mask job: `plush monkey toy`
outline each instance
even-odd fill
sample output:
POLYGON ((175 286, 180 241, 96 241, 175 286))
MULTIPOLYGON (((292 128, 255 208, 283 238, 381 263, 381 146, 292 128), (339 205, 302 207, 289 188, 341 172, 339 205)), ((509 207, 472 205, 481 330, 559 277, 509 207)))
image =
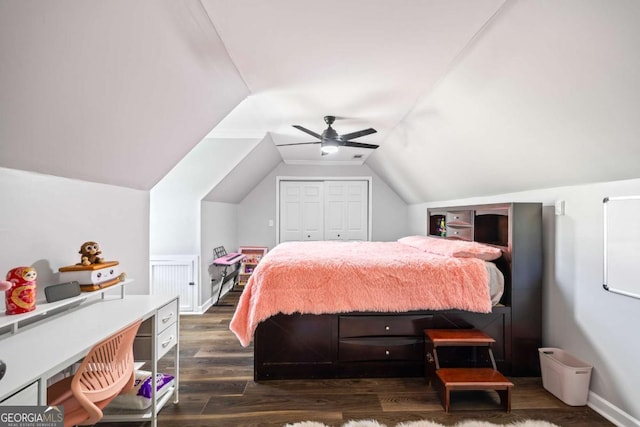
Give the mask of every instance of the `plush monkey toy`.
POLYGON ((84 265, 86 266, 94 264, 99 264, 104 262, 104 258, 98 256, 102 253, 101 252, 98 243, 91 241, 89 241, 82 244, 79 252, 81 255, 81 262, 77 265, 84 265))

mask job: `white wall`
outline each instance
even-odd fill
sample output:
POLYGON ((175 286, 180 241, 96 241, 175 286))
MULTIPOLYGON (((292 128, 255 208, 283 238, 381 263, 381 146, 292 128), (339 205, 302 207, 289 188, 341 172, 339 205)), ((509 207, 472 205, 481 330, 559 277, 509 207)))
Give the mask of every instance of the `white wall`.
POLYGON ((238 205, 227 203, 209 202, 203 201, 201 205, 201 216, 202 220, 201 239, 202 252, 201 253, 201 276, 203 280, 201 287, 200 301, 204 302, 208 301, 213 297, 212 303, 215 303, 219 290, 219 282, 212 283, 206 279, 210 276, 215 277, 220 274, 216 267, 209 267, 214 258, 213 253, 213 249, 219 246, 224 246, 228 253, 237 251, 238 246, 237 235, 237 223, 238 205))
POLYGON ((272 249, 276 243, 276 176, 313 177, 348 177, 353 176, 372 177, 372 240, 394 240, 405 235, 407 231, 407 205, 368 166, 308 166, 288 165, 281 163, 257 185, 245 198, 240 204, 238 215, 238 245, 245 245, 266 246, 272 249), (274 226, 269 226, 269 220, 274 220, 274 226))
POLYGON ((148 294, 149 270, 149 192, 56 177, 11 169, 0 168, 0 193, 3 202, 0 212, 0 273, 3 277, 12 268, 25 265, 35 267, 38 274, 37 283, 38 301, 44 301, 43 287, 59 282, 58 268, 79 262, 79 249, 82 243, 89 240, 99 242, 105 259, 119 261, 122 269, 133 281, 125 291, 132 294, 148 294))
MULTIPOLYGON (((640 194, 640 180, 629 180, 522 192, 497 196, 411 205, 409 209, 410 229, 412 233, 425 233, 427 207, 501 202, 541 202, 545 205, 543 218, 545 267, 543 289, 543 346, 562 348, 593 366, 588 404, 622 426, 640 425, 640 371, 635 368, 640 350, 637 328, 640 323, 640 300, 603 291, 603 198, 608 197, 640 194), (565 200, 565 216, 554 216, 553 204, 557 200, 565 200)), ((635 276, 629 280, 639 280, 635 276)))
MULTIPOLYGON (((210 190, 223 180, 263 139, 237 139, 207 138, 202 141, 165 176, 150 192, 150 249, 152 255, 198 255, 200 259, 198 300, 195 304, 202 308, 211 296, 211 283, 208 269, 215 238, 209 232, 228 220, 230 229, 234 229, 235 219, 230 218, 228 208, 218 209, 225 204, 205 205, 200 203, 210 190), (202 240, 203 236, 208 240, 205 244, 202 240), (223 217, 217 217, 221 211, 223 217), (201 216, 206 211, 207 217, 201 216), (212 206, 218 207, 210 211, 212 206)), ((234 237, 224 236, 228 244, 238 245, 234 237)))
POLYGON ((148 190, 165 174, 249 93, 248 89, 200 0, 141 0, 133 2, 119 0, 95 3, 72 0, 40 2, 0 1, 0 50, 2 57, 0 117, 0 166, 137 189, 148 190))
POLYGON ((257 139, 205 139, 200 143, 165 176, 151 191, 151 214, 150 219, 151 239, 150 246, 152 255, 187 255, 198 254, 202 251, 200 239, 201 233, 201 199, 237 165, 261 140, 257 139))

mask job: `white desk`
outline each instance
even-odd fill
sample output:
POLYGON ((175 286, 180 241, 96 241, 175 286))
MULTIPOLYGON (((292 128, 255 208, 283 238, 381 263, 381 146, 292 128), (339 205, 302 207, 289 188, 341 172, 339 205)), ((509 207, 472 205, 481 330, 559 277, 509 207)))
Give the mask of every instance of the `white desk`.
MULTIPOLYGON (((128 295, 123 298, 106 296, 102 299, 86 303, 67 312, 28 326, 16 333, 0 340, 0 359, 7 364, 6 375, 0 381, 0 401, 30 385, 37 384, 38 392, 38 404, 46 404, 47 379, 58 373, 84 357, 94 344, 106 338, 127 325, 139 319, 145 320, 150 319, 151 360, 153 376, 157 373, 158 348, 162 346, 157 341, 161 319, 157 319, 160 310, 175 304, 176 310, 172 322, 178 323, 177 296, 157 295, 128 295)), ((176 333, 170 347, 176 346, 175 354, 176 360, 174 402, 178 401, 178 338, 176 333)), ((158 408, 154 397, 150 416, 145 416, 155 425, 158 408)))

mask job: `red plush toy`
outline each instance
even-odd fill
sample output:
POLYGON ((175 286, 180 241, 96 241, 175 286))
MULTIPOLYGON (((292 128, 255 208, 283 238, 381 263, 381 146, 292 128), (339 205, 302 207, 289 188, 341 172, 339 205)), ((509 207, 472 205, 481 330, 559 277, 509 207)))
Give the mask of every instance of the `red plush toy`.
POLYGON ((32 311, 36 308, 36 281, 37 273, 35 269, 31 267, 16 267, 8 272, 6 277, 10 287, 5 291, 6 315, 26 313, 32 311))

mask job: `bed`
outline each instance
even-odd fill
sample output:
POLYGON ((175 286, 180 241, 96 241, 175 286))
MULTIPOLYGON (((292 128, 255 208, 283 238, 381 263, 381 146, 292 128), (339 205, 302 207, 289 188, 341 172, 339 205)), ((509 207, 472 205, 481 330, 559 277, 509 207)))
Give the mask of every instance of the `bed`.
MULTIPOLYGON (((229 326, 244 347, 254 343, 254 378, 259 381, 269 379, 422 376, 424 367, 423 330, 427 328, 479 328, 495 338, 494 352, 500 369, 508 374, 537 371, 530 361, 514 364, 514 343, 512 331, 512 246, 500 247, 465 241, 453 241, 425 236, 410 236, 395 242, 288 242, 278 245, 263 258, 243 291, 229 326)), ((531 347, 536 342, 523 344, 531 354, 531 347)))

